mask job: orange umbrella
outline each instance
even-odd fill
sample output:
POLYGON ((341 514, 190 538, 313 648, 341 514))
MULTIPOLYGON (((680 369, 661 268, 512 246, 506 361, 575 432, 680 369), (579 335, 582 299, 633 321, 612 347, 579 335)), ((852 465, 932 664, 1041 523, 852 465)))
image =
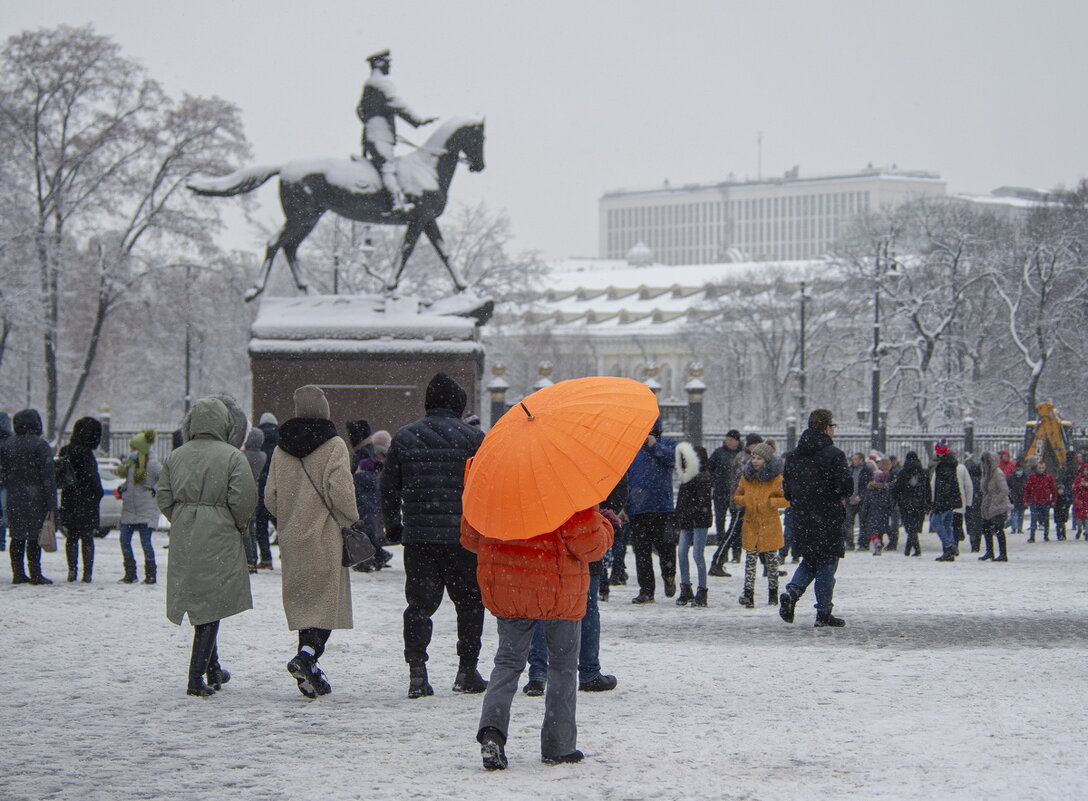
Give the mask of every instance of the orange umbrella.
POLYGON ((656 396, 646 385, 629 378, 590 377, 563 381, 537 391, 506 412, 485 437, 476 455, 467 462, 462 511, 469 524, 486 536, 504 540, 528 539, 554 530, 574 514, 604 500, 626 472, 659 415, 656 396))

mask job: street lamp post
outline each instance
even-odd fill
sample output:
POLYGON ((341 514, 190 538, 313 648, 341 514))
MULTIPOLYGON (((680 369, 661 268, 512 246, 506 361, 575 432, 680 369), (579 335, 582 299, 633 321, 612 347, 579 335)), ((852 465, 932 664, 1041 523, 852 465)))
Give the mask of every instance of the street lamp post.
POLYGON ((807 380, 806 365, 806 281, 801 281, 800 286, 800 352, 799 357, 800 367, 798 375, 799 392, 798 397, 798 406, 802 413, 807 407, 806 384, 807 380))
POLYGON ((886 446, 886 430, 881 411, 881 365, 880 361, 881 351, 881 296, 885 274, 893 264, 893 258, 889 254, 889 242, 883 238, 878 245, 874 265, 873 330, 873 341, 871 355, 871 402, 868 420, 870 428, 870 448, 883 453, 886 446))

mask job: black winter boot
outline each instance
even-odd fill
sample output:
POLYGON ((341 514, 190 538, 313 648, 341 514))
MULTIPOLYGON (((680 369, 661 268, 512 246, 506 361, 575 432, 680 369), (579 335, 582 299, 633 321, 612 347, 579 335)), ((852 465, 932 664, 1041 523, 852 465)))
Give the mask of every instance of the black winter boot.
POLYGON ((299 691, 306 697, 312 700, 319 695, 328 695, 332 689, 323 672, 317 664, 317 660, 307 651, 299 651, 294 658, 288 662, 287 669, 291 676, 296 679, 299 691))
POLYGON ((693 607, 704 608, 708 606, 708 599, 707 601, 708 589, 705 587, 699 587, 696 591, 696 593, 691 605, 693 607))
POLYGON ((478 732, 477 740, 481 746, 481 757, 484 768, 488 770, 504 770, 508 765, 508 761, 504 751, 506 737, 497 729, 493 727, 485 727, 478 732))
POLYGON ((780 606, 779 611, 780 616, 786 623, 793 623, 795 618, 795 608, 797 597, 787 589, 787 591, 781 594, 779 598, 779 602, 780 606))
POLYGON ((831 614, 831 612, 818 612, 815 622, 814 627, 843 627, 846 625, 844 620, 836 617, 831 614))
POLYGON ((420 663, 418 664, 410 664, 410 683, 408 693, 408 698, 413 699, 433 695, 433 689, 428 680, 427 668, 425 664, 420 663))
POLYGON ((126 559, 124 562, 124 576, 120 579, 119 583, 132 584, 138 581, 136 570, 136 564, 135 560, 130 560, 126 559))
POLYGON ((25 547, 25 540, 23 540, 12 537, 10 543, 9 554, 12 570, 13 579, 12 584, 21 584, 30 583, 30 579, 26 574, 24 565, 25 547))
POLYGON ((751 591, 746 590, 738 597, 738 603, 742 606, 748 608, 754 608, 754 599, 751 591))
POLYGON ((230 679, 231 675, 227 670, 223 669, 219 663, 218 656, 217 642, 213 644, 206 673, 207 684, 213 689, 217 691, 221 689, 223 684, 227 683, 230 679))
POLYGON ((998 550, 998 555, 994 558, 993 562, 1007 562, 1008 560, 1006 550, 1006 534, 1002 531, 996 534, 998 550))
POLYGON ((945 547, 943 551, 942 555, 936 558, 935 561, 948 562, 955 561, 955 553, 954 549, 945 547))
POLYGON ((694 600, 694 595, 692 591, 692 585, 689 583, 681 583, 679 596, 677 597, 676 604, 679 606, 686 606, 694 600))
POLYGON ((769 588, 768 601, 768 605, 776 606, 779 605, 779 596, 777 584, 769 588))
POLYGON ((216 691, 205 683, 204 674, 207 672, 218 629, 218 621, 210 623, 201 624, 194 627, 194 635, 189 672, 187 694, 191 696, 206 697, 213 695, 216 691))
POLYGON ((475 664, 470 665, 463 665, 459 667, 452 689, 453 692, 467 694, 477 694, 485 692, 488 685, 487 680, 483 679, 478 670, 475 664))
POLYGON ((26 556, 29 579, 29 583, 33 585, 51 585, 53 582, 42 574, 41 561, 42 551, 36 540, 28 540, 25 545, 26 549, 26 556))
POLYGON ((156 584, 157 572, 157 567, 155 562, 145 562, 145 577, 143 583, 149 585, 156 584))
POLYGON ((82 582, 91 584, 95 551, 94 537, 83 537, 82 542, 83 569, 82 582))

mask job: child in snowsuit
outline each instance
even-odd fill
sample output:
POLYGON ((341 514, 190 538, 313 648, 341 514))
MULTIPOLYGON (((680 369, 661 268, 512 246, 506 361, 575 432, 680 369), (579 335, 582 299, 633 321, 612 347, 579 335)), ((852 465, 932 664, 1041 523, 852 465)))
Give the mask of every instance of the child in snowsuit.
POLYGON ((769 604, 778 605, 778 551, 785 543, 779 510, 790 506, 783 493, 782 461, 776 457, 774 448, 765 441, 750 448, 750 458, 743 466, 733 501, 744 510, 742 529, 742 546, 746 552, 744 589, 738 600, 741 605, 750 608, 754 608, 754 586, 756 565, 761 556, 765 561, 769 590, 769 604))
POLYGON ((866 488, 866 492, 863 496, 859 515, 862 534, 868 536, 873 556, 881 555, 884 545, 884 537, 891 535, 891 517, 894 506, 894 497, 888 481, 888 472, 877 470, 866 488))

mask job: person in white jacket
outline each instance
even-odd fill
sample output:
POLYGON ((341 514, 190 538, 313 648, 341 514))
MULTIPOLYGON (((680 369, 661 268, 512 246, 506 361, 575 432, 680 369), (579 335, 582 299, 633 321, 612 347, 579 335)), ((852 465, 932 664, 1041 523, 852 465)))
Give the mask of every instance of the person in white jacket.
POLYGON ((934 447, 937 463, 931 480, 932 498, 932 509, 929 526, 939 535, 943 548, 942 554, 936 561, 954 561, 958 553, 953 525, 953 514, 963 514, 973 500, 973 486, 966 467, 959 463, 945 439, 941 439, 934 447))

